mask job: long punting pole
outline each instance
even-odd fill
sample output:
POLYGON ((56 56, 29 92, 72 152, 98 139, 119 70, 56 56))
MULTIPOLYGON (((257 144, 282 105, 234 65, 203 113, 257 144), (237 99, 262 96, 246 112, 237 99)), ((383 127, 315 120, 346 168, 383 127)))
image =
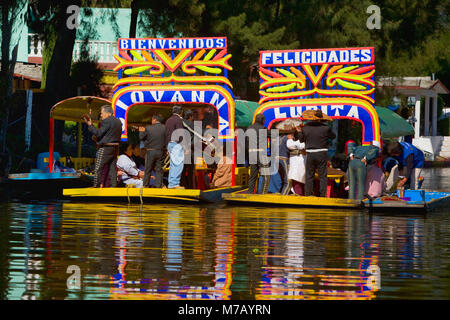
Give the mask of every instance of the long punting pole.
POLYGON ((77 143, 78 141, 77 148, 77 157, 80 158, 81 158, 82 150, 82 142, 83 138, 82 131, 82 123, 78 122, 78 138, 77 143))
POLYGON ((54 141, 54 119, 50 117, 49 124, 49 172, 51 173, 53 170, 53 159, 54 141))

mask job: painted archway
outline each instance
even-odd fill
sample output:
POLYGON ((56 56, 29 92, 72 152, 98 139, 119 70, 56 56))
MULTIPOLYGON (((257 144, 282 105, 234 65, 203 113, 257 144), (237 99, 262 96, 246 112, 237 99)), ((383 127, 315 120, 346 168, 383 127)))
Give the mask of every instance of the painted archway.
POLYGON ((127 115, 131 107, 141 104, 201 104, 210 105, 216 108, 218 115, 218 139, 223 140, 234 140, 234 100, 231 84, 227 77, 227 71, 233 69, 228 65, 228 61, 231 56, 226 49, 226 38, 185 38, 155 39, 149 38, 147 39, 119 39, 119 55, 114 56, 119 63, 114 70, 119 70, 119 79, 114 88, 112 103, 115 115, 122 123, 122 140, 127 140, 127 115))
POLYGON ((275 122, 290 118, 301 118, 302 111, 319 109, 333 119, 348 119, 355 120, 361 123, 363 128, 362 144, 369 144, 375 141, 381 143, 380 126, 378 116, 373 105, 375 86, 374 77, 375 69, 373 48, 344 48, 337 49, 294 50, 286 51, 260 51, 259 72, 261 78, 260 87, 260 106, 255 112, 254 117, 261 112, 265 117, 265 124, 269 129, 275 122))

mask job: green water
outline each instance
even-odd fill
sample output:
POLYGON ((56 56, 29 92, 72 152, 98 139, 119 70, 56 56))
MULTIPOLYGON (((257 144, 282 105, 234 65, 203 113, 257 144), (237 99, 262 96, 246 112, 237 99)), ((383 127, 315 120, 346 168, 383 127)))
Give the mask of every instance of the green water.
MULTIPOLYGON (((450 299, 450 217, 448 208, 425 216, 403 215, 370 215, 362 211, 315 209, 212 206, 150 205, 139 206, 72 203, 0 203, 0 299, 9 299, 450 299), (73 288, 67 281, 73 272, 66 273, 71 265, 80 270, 80 287, 73 288), (369 268, 380 270, 380 288, 367 284, 369 268)), ((447 171, 427 172, 438 178, 441 187, 449 189, 447 171)))

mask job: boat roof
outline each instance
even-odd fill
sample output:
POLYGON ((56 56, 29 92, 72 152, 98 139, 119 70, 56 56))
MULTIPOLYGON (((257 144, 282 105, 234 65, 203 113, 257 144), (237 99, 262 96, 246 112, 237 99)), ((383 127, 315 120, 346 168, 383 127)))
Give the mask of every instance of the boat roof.
MULTIPOLYGON (((51 108, 50 117, 56 120, 72 121, 79 122, 84 122, 83 117, 84 114, 89 114, 94 122, 99 122, 100 110, 103 105, 111 105, 111 100, 102 97, 92 96, 76 96, 60 101, 51 108)), ((166 117, 170 116, 172 109, 171 110, 172 104, 162 103, 160 104, 142 104, 133 106, 129 111, 127 119, 128 124, 138 125, 151 123, 151 119, 154 114, 159 113, 166 117)), ((194 103, 182 107, 193 109, 208 106, 201 103, 196 104, 194 103)))
POLYGON ((51 108, 50 113, 50 117, 56 120, 60 120, 80 122, 84 122, 83 117, 84 114, 90 114, 90 115, 94 122, 98 122, 100 114, 100 108, 104 105, 111 105, 111 101, 105 98, 93 96, 76 96, 61 101, 56 104, 51 108))

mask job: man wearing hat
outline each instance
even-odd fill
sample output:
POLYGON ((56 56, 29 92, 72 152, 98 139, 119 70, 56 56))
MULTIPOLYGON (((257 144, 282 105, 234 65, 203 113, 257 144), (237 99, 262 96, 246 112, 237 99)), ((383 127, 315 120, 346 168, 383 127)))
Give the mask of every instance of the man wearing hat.
POLYGON ((305 143, 307 156, 305 167, 306 171, 305 192, 306 196, 313 196, 314 177, 316 170, 318 171, 320 186, 320 197, 326 197, 327 191, 327 159, 329 139, 333 140, 336 136, 326 122, 327 121, 331 121, 331 118, 326 115, 320 110, 307 110, 302 114, 302 118, 308 121, 304 127, 297 127, 295 138, 305 143))

